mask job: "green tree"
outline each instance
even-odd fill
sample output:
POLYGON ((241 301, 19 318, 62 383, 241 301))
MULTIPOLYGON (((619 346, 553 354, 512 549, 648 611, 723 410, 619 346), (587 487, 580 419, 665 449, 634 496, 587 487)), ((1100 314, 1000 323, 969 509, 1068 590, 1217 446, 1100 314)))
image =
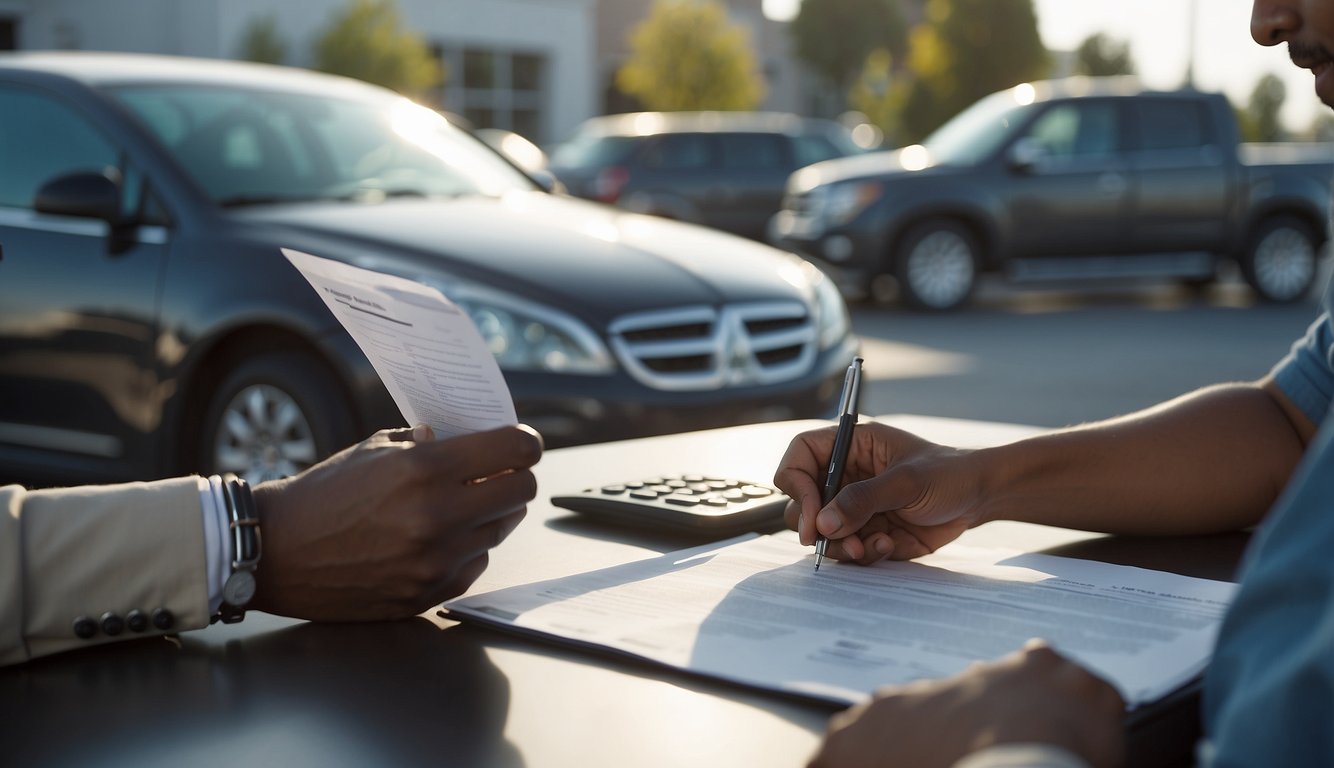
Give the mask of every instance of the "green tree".
POLYGON ((898 131, 897 104, 892 86, 894 82, 893 57, 887 49, 878 48, 868 54, 860 75, 849 91, 849 102, 852 107, 866 116, 867 121, 878 127, 891 144, 898 131))
POLYGON ((1276 142, 1285 140, 1287 136, 1280 119, 1280 112, 1286 97, 1286 86, 1278 76, 1271 73, 1260 78, 1251 93, 1245 112, 1245 118, 1242 122, 1243 136, 1248 141, 1276 142))
POLYGON ((1076 48, 1073 70, 1073 74, 1093 77, 1131 75, 1135 71, 1129 43, 1125 41, 1118 41, 1102 33, 1095 33, 1087 38, 1076 48))
POLYGON ((240 43, 238 58, 248 61, 273 64, 283 64, 286 58, 287 43, 278 30, 276 18, 270 15, 253 19, 247 26, 240 43))
POLYGON ((910 33, 907 72, 895 85, 900 127, 899 141, 916 141, 983 96, 1017 84, 1044 77, 1049 70, 1049 56, 1040 39, 1032 0, 927 0, 925 22, 910 33))
POLYGON ((657 0, 648 18, 631 32, 631 56, 617 73, 616 84, 621 91, 635 98, 649 110, 662 111, 707 110, 753 110, 763 98, 764 87, 746 29, 728 21, 725 12, 716 0, 657 0))
POLYGON ((420 37, 402 28, 394 0, 353 0, 342 13, 336 15, 314 43, 315 69, 356 78, 387 87, 406 95, 427 101, 434 101, 432 92, 443 82, 443 73, 440 63, 420 37))
POLYGON ((789 26, 796 56, 829 85, 838 98, 851 98, 848 92, 863 74, 869 58, 878 49, 889 56, 889 62, 902 60, 906 52, 908 28, 901 11, 900 0, 803 0, 798 14, 789 26))

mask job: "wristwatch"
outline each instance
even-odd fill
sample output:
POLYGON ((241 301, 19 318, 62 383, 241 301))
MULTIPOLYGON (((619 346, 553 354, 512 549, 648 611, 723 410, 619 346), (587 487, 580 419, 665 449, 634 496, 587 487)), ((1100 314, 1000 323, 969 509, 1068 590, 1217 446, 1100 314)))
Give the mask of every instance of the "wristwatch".
POLYGON ((261 556, 261 547, 259 521, 251 492, 246 481, 230 473, 222 477, 223 495, 230 521, 229 526, 233 544, 232 551, 231 572, 223 585, 222 600, 218 615, 212 619, 226 623, 237 623, 244 618, 245 608, 254 596, 256 589, 255 573, 261 556))

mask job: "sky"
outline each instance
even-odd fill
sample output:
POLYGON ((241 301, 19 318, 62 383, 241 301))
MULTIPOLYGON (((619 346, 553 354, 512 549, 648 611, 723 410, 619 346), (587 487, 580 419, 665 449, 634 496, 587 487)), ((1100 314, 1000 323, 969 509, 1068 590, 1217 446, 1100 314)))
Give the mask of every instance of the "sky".
MULTIPOLYGON (((1235 104, 1244 105, 1260 76, 1271 73, 1280 76, 1288 87, 1282 116, 1289 129, 1304 130, 1323 107, 1315 98, 1311 73, 1292 66, 1284 46, 1266 48, 1255 43, 1249 35, 1250 0, 1033 0, 1043 43, 1051 50, 1070 50, 1096 31, 1130 44, 1132 58, 1142 83, 1153 88, 1173 88, 1183 83, 1191 51, 1193 25, 1195 83, 1200 89, 1225 91, 1235 104), (1191 23, 1193 5, 1195 22, 1191 23)), ((778 19, 794 15, 801 0, 764 0, 766 14, 778 19)))

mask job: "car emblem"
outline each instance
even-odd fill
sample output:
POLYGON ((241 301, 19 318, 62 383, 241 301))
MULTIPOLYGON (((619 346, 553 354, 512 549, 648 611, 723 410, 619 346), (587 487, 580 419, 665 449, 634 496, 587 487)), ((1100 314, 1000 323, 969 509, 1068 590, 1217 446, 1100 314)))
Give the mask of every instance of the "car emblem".
POLYGON ((738 314, 727 312, 722 319, 723 330, 722 341, 724 374, 728 385, 737 386, 758 383, 761 373, 759 363, 755 356, 743 319, 738 314))

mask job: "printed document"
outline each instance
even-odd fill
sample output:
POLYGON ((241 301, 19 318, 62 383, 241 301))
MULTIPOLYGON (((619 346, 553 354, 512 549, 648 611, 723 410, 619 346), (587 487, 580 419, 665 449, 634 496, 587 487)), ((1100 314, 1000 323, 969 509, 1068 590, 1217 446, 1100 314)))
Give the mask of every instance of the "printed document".
POLYGON ((749 536, 588 573, 456 599, 443 605, 450 618, 474 620, 630 655, 688 671, 756 687, 849 704, 866 699, 880 685, 953 675, 975 661, 1000 658, 1032 638, 1041 638, 1115 685, 1131 708, 1156 700, 1189 682, 1203 671, 1235 584, 1077 559, 953 544, 914 562, 884 562, 869 567, 828 561, 814 572, 812 549, 800 546, 791 531, 769 536, 749 536))
POLYGON ((367 356, 408 424, 429 424, 440 439, 517 423, 512 399, 497 362, 466 313, 433 288, 417 282, 364 269, 284 248, 282 253, 299 270, 367 356))

